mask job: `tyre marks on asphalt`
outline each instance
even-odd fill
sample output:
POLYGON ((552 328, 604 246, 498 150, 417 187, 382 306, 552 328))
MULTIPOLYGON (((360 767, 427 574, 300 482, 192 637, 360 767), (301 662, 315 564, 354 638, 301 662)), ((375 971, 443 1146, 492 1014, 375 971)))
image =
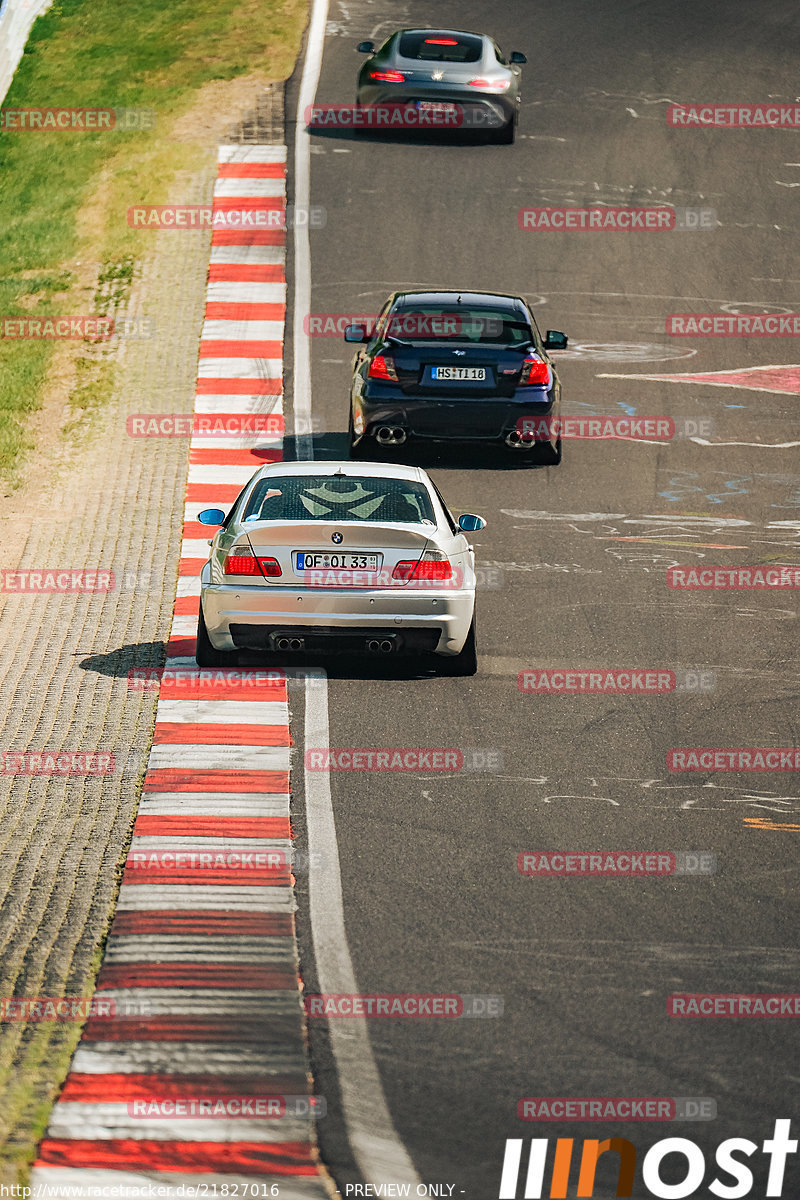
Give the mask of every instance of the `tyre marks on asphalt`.
MULTIPOLYGON (((228 505, 259 464, 282 459, 282 348, 286 298, 284 232, 278 228, 214 231, 198 372, 196 414, 274 414, 268 432, 199 437, 192 440, 175 614, 167 651, 169 670, 161 681, 153 747, 95 997, 96 1012, 87 1023, 32 1172, 33 1183, 74 1198, 98 1187, 205 1185, 278 1188, 283 1200, 328 1196, 329 1190, 318 1169, 309 1091, 295 933, 289 810, 289 718, 286 679, 276 672, 200 671, 193 661, 201 570, 208 546, 196 518, 203 507, 228 505), (253 1115, 257 1097, 294 1097, 279 1118, 253 1115)), ((220 148, 214 208, 285 208, 285 147, 240 145, 220 148)))

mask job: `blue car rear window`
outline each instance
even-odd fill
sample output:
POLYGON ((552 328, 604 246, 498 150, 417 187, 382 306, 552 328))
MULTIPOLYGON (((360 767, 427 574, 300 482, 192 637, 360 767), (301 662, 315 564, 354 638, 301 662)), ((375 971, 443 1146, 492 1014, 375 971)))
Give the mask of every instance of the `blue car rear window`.
POLYGON ((509 311, 489 308, 445 307, 423 304, 392 310, 386 326, 386 334, 410 341, 446 340, 507 345, 514 345, 532 342, 531 327, 509 311))
POLYGON ((408 480, 365 477, 320 475, 299 477, 265 477, 258 481, 247 503, 241 520, 322 521, 348 522, 355 521, 374 521, 390 523, 435 523, 434 511, 428 491, 423 485, 408 480))
POLYGON ((398 53, 402 58, 424 61, 439 61, 457 63, 470 63, 479 61, 482 56, 482 41, 476 37, 464 36, 456 37, 447 33, 438 33, 433 30, 419 33, 407 33, 400 36, 398 48, 398 53))

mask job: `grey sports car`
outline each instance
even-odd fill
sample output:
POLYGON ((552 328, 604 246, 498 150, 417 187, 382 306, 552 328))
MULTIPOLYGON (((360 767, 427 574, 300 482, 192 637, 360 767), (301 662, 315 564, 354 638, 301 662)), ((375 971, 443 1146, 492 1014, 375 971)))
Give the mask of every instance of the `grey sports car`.
POLYGON ((527 60, 525 55, 515 50, 507 59, 496 43, 486 35, 459 31, 426 29, 405 29, 394 32, 376 51, 373 41, 364 41, 357 46, 358 51, 369 55, 358 76, 357 105, 365 107, 389 105, 411 109, 417 120, 406 122, 411 127, 481 129, 492 132, 496 141, 511 143, 514 139, 520 104, 520 68, 527 60))

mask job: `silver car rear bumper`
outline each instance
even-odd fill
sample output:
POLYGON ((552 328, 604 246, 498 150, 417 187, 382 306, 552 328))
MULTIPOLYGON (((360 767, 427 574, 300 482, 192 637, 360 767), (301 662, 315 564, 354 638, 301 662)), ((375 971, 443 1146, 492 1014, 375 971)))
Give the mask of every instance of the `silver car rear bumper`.
POLYGON ((344 635, 353 630, 391 631, 400 638, 415 630, 437 630, 439 635, 434 652, 452 656, 460 651, 467 637, 474 610, 474 590, 444 590, 400 588, 387 590, 321 588, 317 590, 287 586, 246 586, 209 584, 207 566, 201 579, 201 603, 210 640, 215 650, 228 651, 238 648, 231 634, 231 626, 262 627, 295 630, 301 635, 304 630, 340 630, 344 635))

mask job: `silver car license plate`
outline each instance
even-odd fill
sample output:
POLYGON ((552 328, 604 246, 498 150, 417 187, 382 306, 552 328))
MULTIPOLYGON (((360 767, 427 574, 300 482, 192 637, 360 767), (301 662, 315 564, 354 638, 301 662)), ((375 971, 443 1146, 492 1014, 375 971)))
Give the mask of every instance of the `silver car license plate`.
POLYGON ((433 381, 454 380, 460 380, 481 381, 486 379, 486 369, 483 367, 431 367, 431 377, 433 381))
POLYGON ((378 571, 381 563, 382 555, 375 554, 310 552, 296 551, 295 568, 298 573, 311 570, 327 570, 378 571))

